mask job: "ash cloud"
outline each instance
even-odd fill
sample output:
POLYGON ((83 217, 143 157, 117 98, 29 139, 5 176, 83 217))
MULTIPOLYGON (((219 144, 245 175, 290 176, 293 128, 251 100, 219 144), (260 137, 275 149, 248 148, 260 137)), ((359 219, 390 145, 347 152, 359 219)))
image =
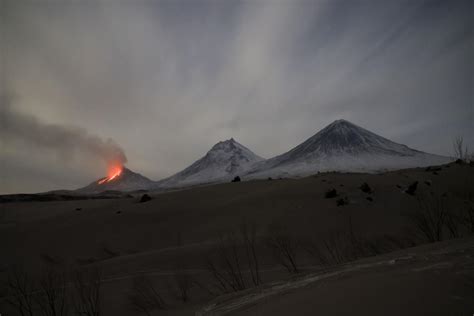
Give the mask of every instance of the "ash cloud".
POLYGON ((79 127, 56 124, 50 124, 42 121, 36 116, 15 110, 13 104, 5 97, 3 97, 1 114, 2 118, 2 123, 0 127, 0 133, 5 144, 17 144, 20 142, 28 146, 33 146, 41 150, 45 150, 55 152, 60 159, 67 160, 73 159, 76 157, 89 157, 93 159, 100 159, 106 164, 118 163, 123 164, 127 162, 127 158, 123 149, 115 142, 111 139, 103 139, 100 137, 89 133, 84 129, 79 127))

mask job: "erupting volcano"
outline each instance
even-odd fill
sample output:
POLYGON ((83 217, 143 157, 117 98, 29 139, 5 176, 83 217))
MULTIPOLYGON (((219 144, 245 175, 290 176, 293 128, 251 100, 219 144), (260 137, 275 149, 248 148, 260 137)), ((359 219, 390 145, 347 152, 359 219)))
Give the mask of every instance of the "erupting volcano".
POLYGON ((116 165, 112 165, 108 168, 107 177, 101 178, 103 179, 98 180, 97 184, 103 184, 107 182, 109 182, 115 179, 121 175, 124 167, 120 164, 114 164, 116 165))
POLYGON ((77 190, 78 191, 84 193, 97 193, 107 191, 131 191, 147 189, 153 186, 154 182, 147 178, 126 168, 123 164, 116 163, 110 165, 108 169, 107 176, 93 182, 87 186, 77 190))

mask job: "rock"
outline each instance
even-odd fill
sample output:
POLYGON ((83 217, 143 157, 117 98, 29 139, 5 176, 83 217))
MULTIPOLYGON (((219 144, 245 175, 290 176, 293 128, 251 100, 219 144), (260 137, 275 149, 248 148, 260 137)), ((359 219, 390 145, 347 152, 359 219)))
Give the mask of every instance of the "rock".
POLYGON ((143 194, 142 197, 141 197, 139 202, 142 203, 150 201, 152 198, 147 194, 143 194))
POLYGON ((416 181, 410 185, 407 189, 408 190, 405 190, 406 193, 413 196, 413 194, 414 196, 417 189, 418 181, 416 181))
POLYGON ((330 189, 332 190, 328 190, 325 194, 325 198, 334 198, 338 196, 337 191, 336 189, 330 189))
POLYGON ((348 197, 346 197, 338 199, 336 203, 337 203, 337 206, 340 206, 347 205, 349 202, 347 198, 348 197))
POLYGON ((240 182, 241 180, 242 179, 238 176, 237 176, 230 182, 240 182))
POLYGON ((360 187, 361 190, 365 193, 370 194, 372 193, 372 189, 371 188, 367 183, 363 183, 360 187))

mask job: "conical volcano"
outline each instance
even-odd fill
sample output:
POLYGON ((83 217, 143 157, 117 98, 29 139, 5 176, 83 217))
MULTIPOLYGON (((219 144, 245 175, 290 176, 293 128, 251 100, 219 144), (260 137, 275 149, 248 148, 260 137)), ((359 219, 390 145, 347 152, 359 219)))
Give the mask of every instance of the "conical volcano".
POLYGON ((294 148, 287 152, 258 164, 247 174, 253 178, 272 176, 301 176, 313 174, 320 171, 374 172, 414 167, 421 167, 431 165, 443 164, 451 161, 450 158, 425 153, 394 142, 345 120, 337 120, 330 124, 313 136, 294 148))
POLYGON ((123 167, 120 171, 115 174, 111 176, 101 178, 91 183, 85 187, 76 190, 77 192, 86 193, 98 193, 106 191, 127 191, 146 190, 152 188, 154 182, 138 173, 136 173, 127 168, 123 167))

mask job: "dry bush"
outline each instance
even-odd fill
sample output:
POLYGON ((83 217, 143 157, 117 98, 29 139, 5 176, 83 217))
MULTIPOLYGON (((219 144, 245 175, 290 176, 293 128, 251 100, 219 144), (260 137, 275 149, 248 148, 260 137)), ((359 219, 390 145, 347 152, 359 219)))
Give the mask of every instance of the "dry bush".
POLYGON ((322 235, 315 236, 314 239, 306 241, 303 245, 304 250, 313 258, 316 264, 323 266, 329 266, 341 264, 362 258, 390 252, 395 250, 409 247, 414 245, 414 241, 409 238, 402 238, 389 235, 375 236, 363 236, 356 233, 353 227, 351 217, 348 216, 347 225, 336 230, 322 235))
POLYGON ((215 253, 208 256, 207 261, 207 267, 217 282, 216 286, 223 292, 238 291, 245 289, 246 285, 243 275, 243 256, 238 252, 241 244, 233 232, 225 236, 221 236, 215 253))
MULTIPOLYGON (((185 303, 189 300, 190 296, 191 289, 194 284, 194 279, 191 274, 188 273, 186 269, 187 268, 186 257, 180 253, 176 265, 176 269, 174 273, 173 272, 172 284, 168 283, 168 287, 170 292, 174 294, 178 299, 185 303)), ((183 246, 182 241, 181 233, 177 233, 177 248, 181 248, 183 246)))
POLYGON ((173 274, 173 276, 175 287, 176 296, 184 303, 188 301, 190 296, 190 292, 192 287, 194 283, 192 276, 184 270, 179 270, 173 274))
POLYGON ((460 219, 463 224, 468 230, 471 234, 474 234, 474 198, 472 194, 469 194, 467 200, 465 200, 465 205, 463 210, 463 214, 460 217, 460 219))
POLYGON ((220 237, 218 244, 214 252, 210 254, 207 259, 207 265, 208 269, 216 281, 215 286, 222 292, 226 292, 243 290, 250 286, 257 286, 262 283, 261 278, 258 249, 257 248, 259 240, 257 237, 257 228, 255 224, 249 224, 244 221, 237 232, 232 231, 226 235, 220 237), (248 270, 250 275, 250 281, 244 276, 248 270))
POLYGON ((164 301, 160 293, 153 283, 149 277, 144 275, 140 275, 133 279, 132 293, 129 297, 130 302, 135 309, 149 315, 155 310, 160 309, 164 309, 165 305, 164 301))
POLYGON ((42 315, 47 316, 64 316, 68 315, 69 300, 68 296, 67 279, 65 274, 54 270, 51 267, 47 272, 43 274, 39 282, 39 293, 35 297, 42 315))
POLYGON ((462 136, 457 136, 453 141, 453 146, 454 156, 458 159, 462 160, 463 161, 467 161, 470 157, 469 150, 467 146, 468 145, 464 145, 464 140, 462 136))
POLYGON ((298 273, 299 271, 297 261, 297 253, 299 248, 302 247, 301 242, 294 236, 293 236, 288 232, 280 228, 273 228, 269 230, 268 235, 266 239, 267 245, 272 252, 274 257, 278 264, 282 265, 284 267, 291 273, 298 273))
POLYGON ((247 224, 245 221, 240 228, 240 235, 245 248, 248 266, 250 270, 252 281, 255 286, 258 286, 261 282, 260 270, 258 254, 257 249, 258 240, 257 239, 257 228, 255 224, 247 224))
POLYGON ((101 313, 101 287, 102 283, 100 270, 97 267, 96 269, 84 270, 79 270, 74 273, 72 279, 75 291, 74 295, 73 304, 75 312, 80 315, 93 316, 99 316, 101 313))
POLYGON ((443 240, 443 233, 447 211, 445 202, 442 198, 433 196, 420 196, 418 199, 418 207, 416 210, 409 214, 409 217, 421 234, 430 242, 434 242, 443 240))
POLYGON ((34 291, 36 287, 34 280, 21 268, 18 267, 13 269, 10 274, 6 285, 7 291, 7 296, 6 301, 19 315, 24 316, 33 316, 34 314, 35 306, 34 291))
POLYGON ((418 197, 418 208, 407 215, 414 224, 419 233, 429 242, 434 242, 441 241, 447 238, 457 238, 462 236, 462 223, 470 220, 470 215, 474 215, 469 213, 463 215, 447 197, 443 196, 439 197, 432 194, 426 194, 418 197))

